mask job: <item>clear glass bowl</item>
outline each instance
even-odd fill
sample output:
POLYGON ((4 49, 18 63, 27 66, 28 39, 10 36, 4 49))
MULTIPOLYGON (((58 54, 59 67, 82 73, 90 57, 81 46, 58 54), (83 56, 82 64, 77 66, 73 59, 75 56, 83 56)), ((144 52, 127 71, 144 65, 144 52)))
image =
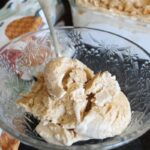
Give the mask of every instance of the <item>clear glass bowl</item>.
POLYGON ((120 84, 121 88, 127 96, 130 102, 132 111, 132 121, 128 127, 121 135, 103 140, 91 140, 84 142, 79 142, 70 147, 53 145, 47 143, 37 135, 34 129, 38 122, 34 117, 26 113, 23 109, 18 107, 15 103, 22 93, 29 91, 34 81, 34 74, 39 71, 41 71, 46 63, 50 60, 55 57, 55 53, 49 31, 45 30, 34 33, 30 33, 19 38, 9 43, 0 50, 0 123, 0 127, 8 132, 22 142, 39 149, 43 149, 47 150, 51 149, 55 150, 64 149, 72 150, 83 149, 87 150, 106 149, 114 148, 127 143, 137 138, 150 129, 150 58, 150 54, 137 44, 117 34, 101 30, 92 29, 90 28, 69 27, 65 28, 58 28, 56 29, 61 47, 62 47, 62 55, 79 59, 80 60, 96 72, 108 70, 109 71, 116 76, 120 84), (31 78, 20 78, 21 73, 24 74, 29 74, 31 78), (26 65, 24 66, 22 62, 23 59, 26 65), (38 57, 39 62, 36 61, 38 57))

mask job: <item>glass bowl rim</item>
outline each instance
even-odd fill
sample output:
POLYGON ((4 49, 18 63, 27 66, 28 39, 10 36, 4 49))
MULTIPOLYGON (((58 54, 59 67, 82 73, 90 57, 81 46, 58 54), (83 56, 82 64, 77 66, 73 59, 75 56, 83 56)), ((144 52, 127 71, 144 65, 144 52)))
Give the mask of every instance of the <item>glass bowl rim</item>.
MULTIPOLYGON (((150 56, 150 52, 149 52, 146 50, 141 46, 135 42, 123 36, 113 32, 102 29, 94 28, 90 27, 76 26, 63 26, 59 27, 55 27, 55 29, 59 31, 60 30, 75 29, 85 29, 89 30, 98 31, 110 34, 118 37, 123 39, 136 46, 149 56, 150 56)), ((12 43, 18 42, 19 40, 27 36, 28 36, 40 33, 41 32, 48 31, 49 29, 47 28, 45 29, 44 29, 37 31, 26 33, 10 41, 0 48, 0 53, 1 55, 1 51, 6 48, 6 47, 12 43)))
MULTIPOLYGON (((52 144, 46 145, 45 142, 40 141, 40 144, 39 141, 32 138, 26 135, 20 135, 19 133, 15 133, 12 129, 5 125, 5 124, 0 118, 0 126, 4 131, 8 132, 8 133, 22 142, 30 146, 40 149, 38 148, 43 149, 43 148, 48 150, 49 148, 58 149, 68 149, 73 150, 77 148, 87 147, 90 145, 86 145, 72 146, 71 147, 65 146, 60 146, 52 144)), ((130 138, 128 138, 124 139, 123 136, 119 142, 119 140, 116 142, 113 141, 111 144, 106 144, 100 143, 102 144, 95 144, 89 146, 93 147, 92 146, 97 146, 92 148, 94 149, 93 150, 97 148, 106 149, 115 148, 123 145, 129 143, 129 142, 134 140, 141 136, 149 130, 150 128, 149 126, 145 126, 147 127, 140 127, 139 131, 135 131, 129 134, 130 136, 130 138)), ((56 27, 56 30, 60 30, 75 29, 84 29, 103 32, 119 37, 121 39, 123 39, 136 46, 140 49, 150 57, 150 53, 145 50, 145 49, 136 43, 132 41, 127 38, 112 32, 104 30, 94 28, 86 27, 78 27, 70 26, 64 27, 65 26, 61 27, 56 27)), ((50 32, 49 29, 44 29, 34 32, 30 32, 18 37, 15 39, 11 41, 6 44, 1 48, 0 49, 0 53, 1 55, 1 51, 5 50, 6 47, 11 44, 14 43, 18 42, 21 39, 31 35, 38 34, 38 33, 47 31, 50 32)))

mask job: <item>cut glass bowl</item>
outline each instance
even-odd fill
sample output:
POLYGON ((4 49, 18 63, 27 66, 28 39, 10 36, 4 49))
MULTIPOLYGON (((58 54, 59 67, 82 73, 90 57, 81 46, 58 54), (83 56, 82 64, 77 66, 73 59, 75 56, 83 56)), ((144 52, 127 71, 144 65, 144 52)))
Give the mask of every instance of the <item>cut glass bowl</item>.
POLYGON ((86 150, 109 149, 114 148, 127 143, 137 138, 150 129, 150 54, 137 44, 129 40, 114 33, 96 29, 76 27, 66 27, 56 29, 61 49, 62 56, 65 56, 79 59, 89 67, 96 72, 109 70, 114 76, 115 74, 119 82, 122 90, 127 96, 130 102, 132 111, 132 120, 128 127, 121 135, 102 140, 89 140, 85 142, 78 142, 69 147, 65 146, 59 146, 46 143, 34 130, 39 121, 31 115, 27 113, 21 108, 16 105, 16 101, 20 96, 20 95, 29 91, 35 81, 35 76, 37 72, 41 72, 48 61, 55 58, 55 54, 52 40, 50 36, 50 32, 47 30, 27 34, 9 43, 0 50, 0 127, 8 132, 13 136, 17 138, 22 142, 39 149, 43 149, 47 150, 51 149, 56 150, 64 149, 73 150, 81 149, 86 150))

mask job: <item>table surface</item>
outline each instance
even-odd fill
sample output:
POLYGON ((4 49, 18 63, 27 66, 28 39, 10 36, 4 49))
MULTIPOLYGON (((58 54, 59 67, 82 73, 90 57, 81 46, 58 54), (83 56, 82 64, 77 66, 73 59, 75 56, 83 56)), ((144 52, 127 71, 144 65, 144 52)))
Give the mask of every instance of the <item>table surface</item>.
MULTIPOLYGON (((148 131, 148 132, 139 138, 131 142, 130 143, 118 148, 114 149, 115 150, 150 150, 150 131, 148 131)), ((66 0, 62 0, 62 1, 64 4, 66 12, 63 18, 60 19, 64 19, 65 23, 65 25, 72 25, 72 20, 71 18, 69 5, 67 1, 66 0)), ((33 148, 25 145, 24 144, 20 144, 19 150, 37 150, 33 148)), ((8 0, 1 0, 0 4, 0 8, 5 4, 8 0)))

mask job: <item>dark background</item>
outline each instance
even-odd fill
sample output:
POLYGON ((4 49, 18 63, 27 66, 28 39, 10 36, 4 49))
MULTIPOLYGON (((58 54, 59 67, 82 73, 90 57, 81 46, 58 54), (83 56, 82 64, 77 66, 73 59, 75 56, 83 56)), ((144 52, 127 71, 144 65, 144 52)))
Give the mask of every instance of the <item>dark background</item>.
POLYGON ((4 7, 3 6, 8 0, 0 0, 0 8, 4 7))
MULTIPOLYGON (((135 140, 132 142, 124 146, 120 147, 116 149, 113 150, 150 150, 150 131, 148 132, 141 137, 136 140, 135 140)), ((72 22, 72 21, 69 4, 67 1, 68 0, 62 0, 63 3, 66 11, 65 10, 65 15, 60 19, 63 19, 65 21, 65 25, 73 25, 72 22)), ((29 147, 23 144, 21 144, 19 150, 37 150, 31 147, 29 147)), ((8 0, 0 0, 0 7, 1 9, 8 0)))

